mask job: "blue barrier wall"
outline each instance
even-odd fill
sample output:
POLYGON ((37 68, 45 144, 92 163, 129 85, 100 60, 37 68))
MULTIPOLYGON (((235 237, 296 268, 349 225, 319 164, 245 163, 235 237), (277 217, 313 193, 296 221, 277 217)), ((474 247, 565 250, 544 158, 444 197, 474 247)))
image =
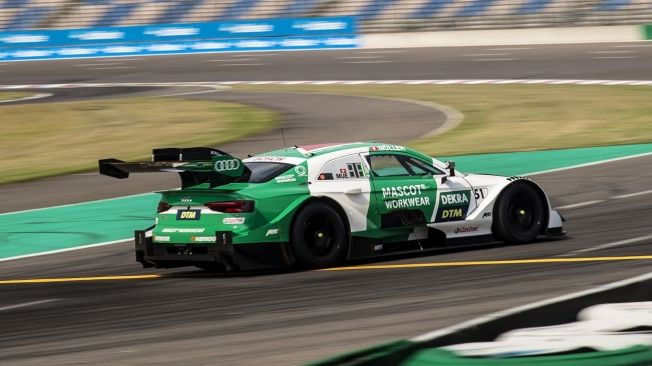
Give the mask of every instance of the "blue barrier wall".
POLYGON ((352 48, 357 47, 359 42, 354 17, 329 17, 323 18, 280 19, 234 21, 141 26, 115 27, 64 30, 39 30, 15 32, 0 32, 0 61, 123 56, 239 51, 352 48))

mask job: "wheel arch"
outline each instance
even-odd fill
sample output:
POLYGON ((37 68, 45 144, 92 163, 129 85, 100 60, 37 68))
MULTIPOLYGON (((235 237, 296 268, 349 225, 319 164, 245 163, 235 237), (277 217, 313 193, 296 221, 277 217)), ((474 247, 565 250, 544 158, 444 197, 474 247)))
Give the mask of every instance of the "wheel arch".
MULTIPOLYGON (((298 212, 308 205, 312 203, 319 202, 325 203, 333 208, 338 213, 344 224, 350 241, 351 233, 350 225, 348 217, 346 213, 340 204, 335 200, 331 198, 324 196, 312 196, 301 203, 296 209, 293 215, 292 219, 290 223, 290 229, 294 225, 296 218, 298 212)), ((292 240, 291 236, 289 240, 292 240)))
MULTIPOLYGON (((497 203, 501 200, 506 189, 515 185, 527 185, 533 188, 537 194, 542 203, 544 207, 544 216, 542 228, 540 234, 545 234, 549 223, 550 217, 550 204, 547 196, 542 188, 538 184, 528 179, 522 179, 517 179, 511 182, 505 186, 497 197, 495 201, 497 203)), ((493 217, 495 218, 497 207, 495 203, 492 212, 493 217)), ((492 224, 492 231, 494 231, 495 220, 492 224)))

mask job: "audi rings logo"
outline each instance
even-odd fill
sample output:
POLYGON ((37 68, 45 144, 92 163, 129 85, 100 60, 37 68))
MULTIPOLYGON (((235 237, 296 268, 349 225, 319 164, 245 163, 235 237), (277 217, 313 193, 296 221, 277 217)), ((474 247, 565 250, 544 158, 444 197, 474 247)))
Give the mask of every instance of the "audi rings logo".
POLYGON ((216 161, 214 165, 214 170, 218 172, 229 171, 237 170, 240 166, 240 161, 236 159, 229 159, 231 160, 226 160, 216 161))

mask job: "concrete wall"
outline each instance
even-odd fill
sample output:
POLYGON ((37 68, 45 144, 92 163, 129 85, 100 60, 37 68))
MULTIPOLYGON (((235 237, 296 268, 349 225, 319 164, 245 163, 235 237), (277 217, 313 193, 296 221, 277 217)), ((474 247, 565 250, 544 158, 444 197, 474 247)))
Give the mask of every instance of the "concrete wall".
MULTIPOLYGON (((586 27, 514 29, 496 30, 452 31, 428 32, 395 33, 389 34, 366 34, 362 36, 362 48, 401 48, 424 47, 466 46, 505 45, 548 44, 608 42, 621 42, 640 41, 645 39, 645 26, 633 25, 624 26, 586 27)), ((652 39, 652 29, 647 26, 648 39, 652 39)))

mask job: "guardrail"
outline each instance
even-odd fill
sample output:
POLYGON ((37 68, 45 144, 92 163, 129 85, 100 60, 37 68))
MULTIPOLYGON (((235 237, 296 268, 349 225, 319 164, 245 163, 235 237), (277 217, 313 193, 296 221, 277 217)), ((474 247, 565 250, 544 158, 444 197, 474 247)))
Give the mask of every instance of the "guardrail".
POLYGON ((328 17, 326 18, 295 18, 176 24, 60 30, 36 30, 0 33, 0 61, 12 61, 119 56, 129 56, 246 51, 325 49, 344 48, 356 48, 360 44, 354 17, 328 17))

